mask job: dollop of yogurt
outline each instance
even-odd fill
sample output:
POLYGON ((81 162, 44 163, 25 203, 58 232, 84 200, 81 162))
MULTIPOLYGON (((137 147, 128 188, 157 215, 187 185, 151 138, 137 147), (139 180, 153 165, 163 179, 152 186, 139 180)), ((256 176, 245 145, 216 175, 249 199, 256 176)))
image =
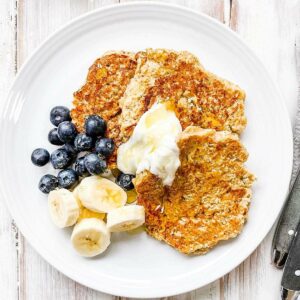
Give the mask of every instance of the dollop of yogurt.
POLYGON ((180 123, 174 112, 168 108, 167 104, 163 103, 157 103, 141 117, 134 130, 132 135, 128 141, 120 146, 118 150, 117 161, 117 166, 123 173, 135 175, 145 170, 147 170, 161 178, 164 185, 171 185, 174 179, 176 171, 180 165, 179 154, 179 149, 177 145, 177 138, 182 131, 182 128, 180 123))

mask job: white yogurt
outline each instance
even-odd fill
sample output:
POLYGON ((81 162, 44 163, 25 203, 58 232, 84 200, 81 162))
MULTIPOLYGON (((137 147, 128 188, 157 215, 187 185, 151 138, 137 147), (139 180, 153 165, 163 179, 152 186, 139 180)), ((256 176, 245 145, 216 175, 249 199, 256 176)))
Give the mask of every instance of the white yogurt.
POLYGON ((165 104, 154 104, 153 107, 142 116, 134 130, 132 135, 128 141, 119 147, 118 152, 117 164, 119 169, 126 174, 137 174, 145 170, 147 170, 161 178, 164 185, 171 185, 174 179, 177 168, 180 166, 179 153, 179 149, 176 142, 177 138, 182 131, 181 125, 174 112, 168 109, 165 104))

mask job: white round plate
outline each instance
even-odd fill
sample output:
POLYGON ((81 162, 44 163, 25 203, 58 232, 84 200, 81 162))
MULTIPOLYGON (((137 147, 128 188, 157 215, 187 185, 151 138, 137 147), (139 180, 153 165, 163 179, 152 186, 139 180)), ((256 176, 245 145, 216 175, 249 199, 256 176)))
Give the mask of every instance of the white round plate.
POLYGON ((12 215, 21 231, 34 248, 53 266, 74 280, 97 290, 116 295, 145 298, 166 296, 182 293, 206 285, 233 269, 251 254, 268 232, 278 216, 287 192, 292 163, 292 138, 290 124, 285 107, 276 87, 260 62, 237 35, 218 22, 208 17, 180 7, 149 3, 141 3, 114 6, 95 11, 73 21, 50 37, 34 54, 21 69, 12 87, 4 109, 1 113, 0 181, 2 194, 12 215), (52 150, 47 141, 47 134, 51 126, 49 119, 50 109, 57 104, 71 106, 72 94, 84 83, 88 68, 94 60, 108 50, 140 50, 148 47, 187 50, 197 55, 207 69, 240 85, 247 92, 246 107, 248 125, 242 138, 250 154, 247 166, 257 176, 248 222, 239 238, 221 244, 204 256, 185 256, 163 243, 159 242, 143 233, 114 235, 111 246, 105 254, 94 259, 85 259, 75 254, 70 242, 70 230, 58 230, 49 219, 46 197, 37 189, 38 179, 52 168, 35 168, 30 161, 31 151, 37 147, 45 147, 52 150))

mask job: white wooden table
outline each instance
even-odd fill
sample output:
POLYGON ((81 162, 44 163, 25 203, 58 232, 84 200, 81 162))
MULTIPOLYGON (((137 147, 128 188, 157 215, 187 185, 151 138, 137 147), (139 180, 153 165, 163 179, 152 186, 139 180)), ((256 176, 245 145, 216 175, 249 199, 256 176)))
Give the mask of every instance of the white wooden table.
MULTIPOLYGON (((297 104, 297 95, 298 87, 296 79, 295 50, 295 40, 296 34, 300 34, 300 0, 181 0, 173 1, 160 1, 171 2, 186 6, 209 15, 219 20, 239 33, 249 45, 264 62, 273 78, 277 81, 287 104, 292 123, 294 122, 297 104)), ((0 101, 4 101, 8 89, 18 70, 25 60, 50 34, 73 18, 92 10, 107 5, 127 1, 106 0, 0 0, 0 101)), ((0 200, 0 299, 7 300, 15 299, 60 300, 76 299, 80 300, 101 299, 121 299, 121 298, 96 292, 70 280, 47 264, 31 247, 22 236, 3 203, 0 200)), ((187 299, 216 300, 274 300, 279 299, 279 288, 281 272, 272 267, 270 260, 271 241, 273 232, 271 232, 251 256, 237 268, 227 275, 205 287, 180 296, 168 298, 179 300, 187 299)))

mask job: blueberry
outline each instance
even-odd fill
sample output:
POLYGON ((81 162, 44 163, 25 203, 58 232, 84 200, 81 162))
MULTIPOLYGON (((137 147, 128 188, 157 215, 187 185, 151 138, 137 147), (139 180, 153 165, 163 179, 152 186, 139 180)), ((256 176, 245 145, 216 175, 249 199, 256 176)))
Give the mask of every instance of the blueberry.
POLYGON ((74 142, 75 149, 78 151, 87 151, 92 149, 94 145, 93 138, 89 136, 88 136, 85 134, 81 133, 77 135, 74 142))
POLYGON ((64 149, 61 148, 56 150, 51 154, 50 159, 51 163, 54 169, 63 169, 70 165, 72 162, 72 158, 70 154, 64 149))
POLYGON ((72 169, 67 169, 59 172, 57 176, 58 180, 59 187, 62 188, 70 189, 76 186, 78 182, 78 176, 76 172, 72 169))
POLYGON ((50 192, 58 187, 58 180, 55 176, 48 174, 42 177, 39 182, 39 188, 42 192, 46 194, 50 193, 50 192))
POLYGON ((77 131, 75 126, 72 122, 66 121, 61 123, 60 123, 58 127, 58 135, 60 139, 61 140, 65 143, 69 143, 73 141, 75 138, 77 134, 77 131))
POLYGON ((95 152, 99 154, 101 154, 106 157, 108 157, 113 153, 114 149, 114 142, 112 139, 108 138, 101 138, 97 140, 95 146, 95 152))
POLYGON ((50 119, 51 123, 55 126, 57 126, 61 123, 65 121, 71 121, 70 111, 67 107, 63 106, 56 106, 51 110, 50 115, 50 119))
POLYGON ((48 151, 46 149, 40 148, 38 148, 34 150, 31 155, 31 160, 34 165, 38 166, 42 166, 46 165, 49 161, 50 156, 48 151))
POLYGON ((124 174, 122 173, 117 177, 116 182, 117 184, 125 190, 132 190, 134 187, 132 180, 134 177, 135 176, 128 174, 124 174))
POLYGON ((84 159, 84 163, 86 168, 91 175, 99 175, 105 172, 107 165, 105 160, 100 156, 94 153, 93 153, 86 155, 84 159))
POLYGON ((96 115, 90 115, 85 121, 85 131, 87 135, 93 137, 104 136, 106 129, 106 123, 100 116, 96 115))
POLYGON ((70 143, 67 143, 61 148, 67 151, 72 158, 73 160, 77 157, 78 151, 76 150, 74 145, 70 143))
POLYGON ((51 144, 56 145, 63 145, 63 143, 60 139, 58 135, 58 131, 57 128, 53 128, 52 131, 51 129, 48 135, 48 140, 51 144))
POLYGON ((75 163, 74 168, 76 172, 79 176, 85 177, 85 176, 89 175, 89 172, 88 172, 84 162, 85 157, 81 157, 77 159, 75 163))

